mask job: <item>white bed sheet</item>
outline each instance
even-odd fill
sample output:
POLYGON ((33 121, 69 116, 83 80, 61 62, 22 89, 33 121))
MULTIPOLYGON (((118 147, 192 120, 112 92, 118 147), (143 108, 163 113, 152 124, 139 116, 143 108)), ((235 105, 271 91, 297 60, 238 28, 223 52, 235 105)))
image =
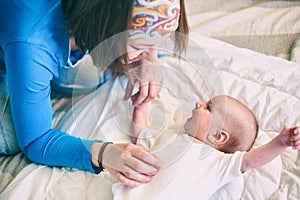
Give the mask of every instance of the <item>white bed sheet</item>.
MULTIPOLYGON (((239 99, 252 109, 258 120, 260 128, 259 137, 256 142, 255 146, 266 142, 278 134, 284 123, 292 126, 300 123, 299 109, 300 105, 300 65, 279 58, 267 56, 243 49, 215 40, 191 33, 191 38, 197 42, 190 46, 188 59, 197 61, 191 63, 202 64, 201 69, 199 74, 199 66, 192 66, 189 62, 181 61, 179 65, 174 58, 166 56, 161 58, 166 73, 164 82, 169 83, 164 86, 159 99, 152 102, 153 108, 153 115, 163 117, 158 120, 154 117, 151 125, 159 130, 160 125, 166 128, 180 128, 197 100, 201 99, 205 100, 219 93, 224 93, 239 99), (204 74, 209 73, 216 73, 202 68, 202 67, 211 64, 217 68, 218 75, 214 81, 208 80, 204 74), (214 91, 208 88, 219 88, 214 91), (199 46, 203 52, 199 52, 199 46), (205 62, 199 62, 204 58, 205 62)), ((106 172, 96 175, 74 169, 53 168, 32 164, 22 170, 1 195, 0 199, 114 199, 112 185, 116 184, 114 179, 106 172)), ((128 134, 130 130, 130 121, 132 110, 130 103, 122 100, 127 79, 124 77, 113 82, 108 82, 75 105, 72 110, 61 123, 60 128, 68 131, 74 135, 86 138, 110 140, 116 142, 123 142, 130 141, 128 134)), ((218 191, 215 195, 220 199, 297 199, 300 191, 300 164, 299 151, 287 149, 282 156, 265 166, 251 171, 245 175, 243 179, 218 191), (236 195, 242 189, 240 196, 236 195)), ((136 191, 125 189, 123 196, 129 199, 136 191)), ((151 199, 151 191, 145 189, 141 195, 146 199, 151 199)), ((172 186, 174 190, 180 190, 173 181, 172 186)))
POLYGON ((190 27, 194 32, 230 43, 240 47, 248 48, 265 54, 284 58, 299 63, 299 44, 297 41, 300 37, 300 2, 296 0, 212 0, 208 1, 204 0, 186 0, 186 4, 190 27))

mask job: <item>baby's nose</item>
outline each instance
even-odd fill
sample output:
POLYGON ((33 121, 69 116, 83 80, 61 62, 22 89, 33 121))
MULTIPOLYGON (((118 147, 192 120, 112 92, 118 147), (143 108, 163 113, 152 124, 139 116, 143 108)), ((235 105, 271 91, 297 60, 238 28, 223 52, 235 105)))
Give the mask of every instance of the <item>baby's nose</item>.
POLYGON ((201 102, 196 102, 196 103, 195 107, 196 105, 196 109, 200 108, 201 106, 201 102))

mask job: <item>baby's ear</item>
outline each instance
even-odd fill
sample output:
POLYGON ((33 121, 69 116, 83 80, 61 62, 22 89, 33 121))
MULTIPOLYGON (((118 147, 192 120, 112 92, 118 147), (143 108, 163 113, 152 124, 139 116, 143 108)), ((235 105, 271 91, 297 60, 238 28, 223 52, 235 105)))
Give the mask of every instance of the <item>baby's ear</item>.
POLYGON ((214 133, 208 135, 208 140, 214 144, 217 145, 222 145, 226 143, 229 139, 230 136, 229 133, 223 130, 219 130, 214 133))

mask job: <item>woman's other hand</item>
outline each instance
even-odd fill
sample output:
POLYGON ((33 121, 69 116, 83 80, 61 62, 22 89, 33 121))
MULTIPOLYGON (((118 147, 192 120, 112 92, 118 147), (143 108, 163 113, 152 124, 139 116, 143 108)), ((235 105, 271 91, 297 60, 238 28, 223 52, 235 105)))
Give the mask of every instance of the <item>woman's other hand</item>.
MULTIPOLYGON (((106 147, 103 153, 102 160, 102 165, 111 175, 115 177, 118 181, 127 186, 134 187, 139 185, 139 183, 146 183, 150 181, 152 177, 156 174, 160 166, 160 162, 158 158, 148 150, 140 146, 128 143, 120 143, 118 144, 111 144, 106 147)), ((96 143, 93 147, 93 152, 98 152, 101 147, 102 143, 96 143)), ((98 167, 98 161, 97 157, 93 156, 92 160, 94 165, 98 167)))
POLYGON ((134 87, 137 82, 139 83, 139 90, 138 95, 133 102, 132 101, 133 106, 137 106, 143 103, 148 103, 152 99, 158 96, 159 92, 160 92, 163 80, 163 73, 159 64, 157 55, 157 51, 155 48, 151 48, 144 51, 139 50, 140 54, 137 55, 133 53, 129 55, 131 61, 135 62, 126 74, 127 74, 129 80, 127 85, 125 94, 124 99, 127 100, 131 97, 134 87))

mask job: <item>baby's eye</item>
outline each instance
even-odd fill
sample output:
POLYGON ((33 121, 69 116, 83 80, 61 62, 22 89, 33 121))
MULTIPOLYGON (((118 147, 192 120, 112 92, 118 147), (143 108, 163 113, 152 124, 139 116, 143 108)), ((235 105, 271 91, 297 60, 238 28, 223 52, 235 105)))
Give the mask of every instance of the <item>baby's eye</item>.
POLYGON ((207 110, 210 111, 211 111, 211 109, 209 103, 206 107, 207 110))

